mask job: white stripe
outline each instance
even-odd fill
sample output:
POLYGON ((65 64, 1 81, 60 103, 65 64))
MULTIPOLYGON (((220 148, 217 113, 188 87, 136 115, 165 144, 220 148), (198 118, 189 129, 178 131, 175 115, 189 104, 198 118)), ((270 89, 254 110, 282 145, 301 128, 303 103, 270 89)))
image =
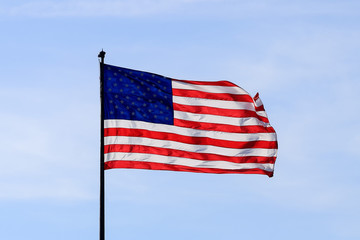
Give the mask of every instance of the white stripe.
POLYGON ((256 106, 259 107, 263 105, 263 104, 260 98, 258 98, 256 99, 258 100, 254 101, 256 106))
POLYGON ((236 169, 250 169, 257 168, 272 172, 274 168, 274 164, 245 163, 236 163, 225 161, 206 161, 190 159, 187 158, 173 157, 143 153, 127 153, 116 152, 110 153, 105 154, 105 162, 110 161, 118 160, 131 161, 138 161, 147 162, 168 164, 177 165, 200 168, 208 168, 229 169, 227 170, 236 169))
POLYGON ((208 99, 196 98, 185 97, 173 96, 173 102, 179 104, 189 105, 196 106, 203 106, 221 108, 225 109, 229 109, 248 110, 255 111, 255 108, 254 103, 246 102, 227 101, 219 100, 208 99))
POLYGON ((225 110, 229 110, 227 109, 234 110, 248 110, 256 112, 259 116, 266 117, 267 119, 267 115, 265 111, 256 111, 253 104, 248 102, 241 102, 227 101, 217 100, 207 99, 195 98, 183 97, 173 96, 173 102, 179 104, 184 105, 199 106, 212 107, 221 108, 225 110))
POLYGON ((104 128, 118 128, 139 129, 155 131, 160 132, 180 134, 180 135, 198 137, 206 137, 214 139, 234 141, 240 141, 238 142, 249 141, 277 141, 276 133, 237 133, 219 132, 202 130, 198 130, 189 128, 185 128, 171 125, 151 123, 147 122, 130 120, 104 120, 104 128))
MULTIPOLYGON (((256 107, 264 106, 263 105, 263 104, 260 98, 258 96, 258 99, 254 102, 256 107)), ((268 118, 268 117, 265 111, 257 111, 258 115, 268 118)))
POLYGON ((200 114, 178 111, 174 111, 174 118, 176 119, 180 119, 199 122, 211 123, 226 124, 236 126, 252 126, 257 125, 261 126, 268 127, 271 125, 263 122, 254 117, 244 118, 239 118, 220 116, 216 115, 200 114))
POLYGON ((256 111, 256 113, 260 116, 267 118, 268 118, 267 115, 265 111, 256 111))
POLYGON ((233 86, 223 86, 203 85, 198 85, 179 81, 173 80, 172 83, 172 88, 175 89, 181 89, 194 90, 212 93, 225 93, 234 94, 245 95, 243 94, 249 95, 245 90, 241 88, 236 86, 232 87, 233 86))
POLYGON ((277 150, 275 149, 250 148, 244 149, 227 148, 208 145, 196 145, 179 142, 167 140, 161 140, 149 138, 141 137, 115 136, 108 136, 104 138, 104 145, 115 144, 138 145, 153 147, 158 147, 170 149, 180 150, 190 152, 202 153, 217 154, 225 156, 238 157, 249 156, 253 156, 272 157, 276 156, 277 150))

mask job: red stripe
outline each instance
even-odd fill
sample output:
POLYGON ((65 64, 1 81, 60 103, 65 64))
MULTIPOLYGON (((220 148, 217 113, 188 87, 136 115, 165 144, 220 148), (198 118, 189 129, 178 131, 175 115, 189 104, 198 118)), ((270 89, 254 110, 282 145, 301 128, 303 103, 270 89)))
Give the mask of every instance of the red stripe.
POLYGON ((258 111, 265 111, 264 106, 263 105, 256 107, 255 105, 255 110, 258 111))
POLYGON ((238 126, 223 124, 211 123, 199 122, 191 121, 180 119, 174 119, 174 125, 176 126, 189 128, 202 130, 217 131, 223 132, 242 133, 274 133, 275 131, 272 126, 267 127, 259 126, 261 125, 247 126, 238 126))
POLYGON ((255 111, 247 110, 243 110, 227 109, 212 107, 205 106, 201 106, 185 105, 181 104, 173 103, 173 109, 179 111, 194 113, 203 114, 220 115, 218 116, 234 117, 241 118, 250 117, 254 117, 265 123, 269 123, 269 120, 265 117, 258 115, 255 111))
POLYGON ((217 93, 212 93, 194 90, 190 90, 178 89, 173 88, 172 93, 176 96, 186 97, 199 98, 210 99, 219 100, 234 101, 245 102, 249 102, 253 103, 254 102, 252 98, 248 95, 244 94, 243 95, 237 94, 217 93))
POLYGON ((231 170, 211 168, 197 168, 184 166, 180 165, 176 165, 156 163, 149 162, 131 161, 108 161, 110 162, 105 162, 104 167, 105 169, 120 168, 140 169, 157 170, 181 171, 189 172, 206 173, 212 173, 221 174, 230 173, 255 174, 259 174, 266 175, 270 177, 273 177, 273 172, 271 172, 256 168, 252 169, 247 169, 231 170))
POLYGON ((184 136, 179 134, 162 132, 154 131, 139 129, 117 128, 104 128, 104 137, 111 136, 121 136, 142 137, 162 140, 166 140, 198 145, 209 145, 221 147, 242 149, 240 148, 255 148, 272 149, 277 148, 277 141, 253 141, 241 142, 237 141, 221 140, 205 137, 184 136))
POLYGON ((196 81, 184 80, 172 79, 173 81, 177 81, 192 84, 197 85, 201 85, 218 86, 225 86, 238 87, 238 86, 228 81, 196 81))
POLYGON ((203 153, 190 152, 181 150, 172 149, 157 147, 138 145, 118 144, 114 144, 110 145, 104 145, 104 153, 118 152, 139 153, 154 154, 158 155, 185 158, 200 160, 207 161, 224 161, 236 163, 275 163, 276 157, 247 156, 243 157, 239 157, 225 156, 217 154, 203 153))

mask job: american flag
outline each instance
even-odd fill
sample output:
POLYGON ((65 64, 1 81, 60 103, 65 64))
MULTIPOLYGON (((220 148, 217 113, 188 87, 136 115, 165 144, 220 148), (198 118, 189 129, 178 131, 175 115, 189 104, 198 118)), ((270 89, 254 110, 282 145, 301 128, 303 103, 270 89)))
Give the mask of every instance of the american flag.
POLYGON ((105 169, 120 168, 150 169, 210 173, 229 173, 262 174, 273 176, 274 166, 277 154, 277 139, 275 131, 269 123, 268 118, 258 94, 253 98, 244 90, 238 86, 228 81, 193 81, 173 79, 155 74, 104 64, 103 96, 104 112, 104 155, 105 169))

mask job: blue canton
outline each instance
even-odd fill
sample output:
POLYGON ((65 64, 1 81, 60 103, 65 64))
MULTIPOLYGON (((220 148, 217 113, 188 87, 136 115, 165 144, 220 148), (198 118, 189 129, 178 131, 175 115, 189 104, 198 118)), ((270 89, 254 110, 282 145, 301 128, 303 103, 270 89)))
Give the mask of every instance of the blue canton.
POLYGON ((171 79, 155 74, 118 67, 104 64, 104 109, 105 119, 119 119, 136 120, 155 123, 169 124, 173 124, 173 119, 174 115, 173 110, 171 79))

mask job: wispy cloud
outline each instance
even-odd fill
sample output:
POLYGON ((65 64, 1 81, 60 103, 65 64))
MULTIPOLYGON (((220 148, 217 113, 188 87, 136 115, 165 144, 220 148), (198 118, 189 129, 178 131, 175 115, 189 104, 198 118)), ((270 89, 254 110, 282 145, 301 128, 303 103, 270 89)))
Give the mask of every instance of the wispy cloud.
POLYGON ((65 17, 74 16, 78 17, 99 16, 132 17, 137 16, 145 16, 157 14, 163 14, 167 15, 178 14, 227 16, 246 17, 275 15, 280 16, 308 15, 317 14, 338 14, 342 15, 357 14, 356 7, 360 5, 355 1, 348 1, 345 3, 341 1, 326 2, 326 1, 317 2, 309 1, 294 2, 284 1, 269 1, 257 0, 249 2, 230 0, 124 0, 116 1, 112 0, 102 1, 96 0, 86 1, 82 0, 70 1, 58 1, 44 0, 42 1, 28 1, 24 3, 13 3, 6 6, 0 7, 0 14, 6 16, 21 16, 44 17, 65 17))
POLYGON ((91 117, 94 107, 72 96, 65 99, 63 93, 57 93, 42 89, 19 87, 13 88, 5 88, 0 91, 0 98, 7 103, 2 106, 0 130, 2 134, 0 141, 1 149, 0 190, 0 200, 16 199, 20 200, 33 199, 56 199, 66 200, 91 199, 96 195, 92 195, 91 189, 96 186, 96 180, 88 176, 89 172, 97 173, 97 148, 92 147, 92 142, 97 143, 96 138, 84 145, 87 150, 79 151, 79 143, 87 142, 81 137, 89 138, 85 135, 96 131, 96 118, 91 117), (82 111, 73 107, 72 102, 80 101, 76 104, 82 111), (85 122, 82 118, 86 116, 94 121, 89 120, 85 122), (71 134, 72 138, 64 138, 71 134))
POLYGON ((64 1, 60 2, 56 1, 34 1, 7 7, 2 9, 2 14, 16 16, 54 17, 65 16, 121 16, 125 17, 146 15, 160 13, 165 13, 168 11, 172 11, 180 7, 204 1, 205 0, 153 0, 155 1, 147 0, 137 0, 133 1, 129 0, 115 1, 97 1, 99 0, 85 1, 79 0, 77 1, 64 1))

